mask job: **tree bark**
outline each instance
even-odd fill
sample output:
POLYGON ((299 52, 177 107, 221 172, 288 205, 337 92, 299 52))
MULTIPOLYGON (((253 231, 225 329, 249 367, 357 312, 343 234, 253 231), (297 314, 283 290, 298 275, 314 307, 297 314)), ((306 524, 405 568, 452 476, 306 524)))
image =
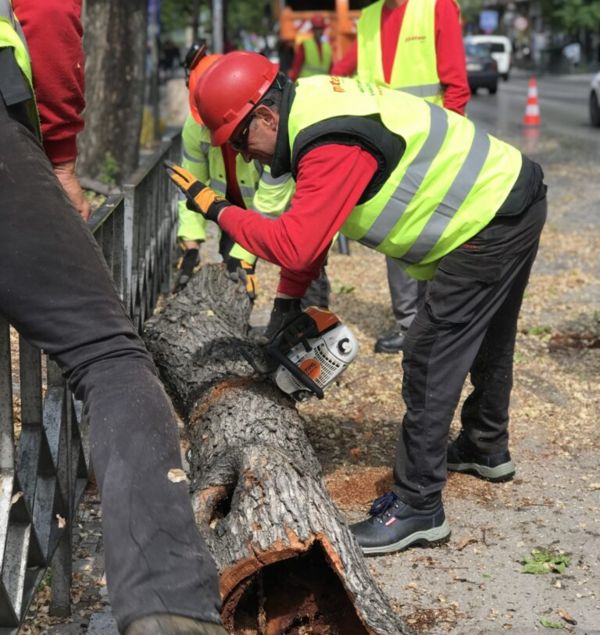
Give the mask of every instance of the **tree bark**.
POLYGON ((78 169, 84 174, 93 178, 101 176, 106 153, 110 151, 120 170, 120 178, 126 177, 133 172, 137 165, 139 156, 139 139, 143 113, 147 22, 147 0, 86 0, 84 20, 84 49, 86 57, 86 108, 84 115, 86 126, 79 139, 79 153, 78 169))
POLYGON ((208 265, 147 325, 146 340, 167 387, 185 420, 190 440, 189 471, 193 503, 198 524, 220 569, 220 587, 223 600, 222 614, 225 627, 234 635, 400 635, 411 631, 401 624, 367 569, 364 558, 324 486, 320 464, 308 440, 293 400, 279 391, 270 381, 258 379, 240 353, 240 342, 252 349, 246 338, 251 307, 242 285, 231 283, 220 265, 208 265))

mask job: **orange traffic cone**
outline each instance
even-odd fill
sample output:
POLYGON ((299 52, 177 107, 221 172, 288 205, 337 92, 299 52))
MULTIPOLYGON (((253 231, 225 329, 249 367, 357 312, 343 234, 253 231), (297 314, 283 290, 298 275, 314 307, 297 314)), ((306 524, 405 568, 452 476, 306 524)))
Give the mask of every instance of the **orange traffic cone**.
POLYGON ((526 108, 523 123, 524 126, 541 126, 541 120, 538 99, 538 92, 535 78, 531 78, 529 83, 526 108))

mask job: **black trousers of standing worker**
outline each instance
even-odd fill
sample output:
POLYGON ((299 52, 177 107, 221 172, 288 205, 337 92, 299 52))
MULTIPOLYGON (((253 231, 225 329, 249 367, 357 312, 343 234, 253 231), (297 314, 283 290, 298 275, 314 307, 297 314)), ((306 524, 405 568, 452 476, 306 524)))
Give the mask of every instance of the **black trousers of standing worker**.
POLYGON ((70 389, 84 404, 84 410, 90 424, 92 458, 102 501, 107 580, 113 611, 122 632, 133 619, 157 613, 176 614, 218 623, 220 602, 216 569, 196 526, 186 483, 173 483, 166 477, 171 468, 181 468, 181 456, 175 416, 151 359, 118 298, 110 274, 93 237, 69 201, 39 143, 25 124, 24 105, 8 109, 0 94, 0 310, 31 344, 40 348, 56 360, 68 378, 70 389))
POLYGON ((428 299, 417 314, 406 336, 403 363, 403 397, 407 408, 396 453, 393 490, 401 500, 415 507, 425 509, 437 505, 447 478, 446 453, 450 425, 466 378, 470 370, 473 389, 462 410, 462 424, 465 432, 482 454, 490 455, 508 449, 508 412, 512 381, 513 358, 518 315, 546 216, 547 208, 544 188, 535 203, 519 215, 498 216, 477 235, 442 259, 430 287, 428 299))

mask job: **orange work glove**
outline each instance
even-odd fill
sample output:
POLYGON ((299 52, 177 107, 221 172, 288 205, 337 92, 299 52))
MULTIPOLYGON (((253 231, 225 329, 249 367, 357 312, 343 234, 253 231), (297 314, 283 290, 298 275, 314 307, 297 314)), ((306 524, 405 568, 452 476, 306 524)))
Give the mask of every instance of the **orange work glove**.
POLYGON ((165 161, 164 166, 169 177, 185 195, 188 200, 187 205, 188 209, 201 214, 209 220, 217 222, 219 212, 231 204, 226 199, 222 198, 188 171, 170 161, 165 161))

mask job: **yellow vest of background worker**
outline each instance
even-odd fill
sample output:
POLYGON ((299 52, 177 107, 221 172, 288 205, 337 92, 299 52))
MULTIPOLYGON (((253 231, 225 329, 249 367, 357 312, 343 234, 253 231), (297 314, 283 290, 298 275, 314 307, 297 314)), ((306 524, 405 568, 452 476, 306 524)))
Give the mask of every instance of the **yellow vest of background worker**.
POLYGON ((381 16, 385 0, 381 0, 363 10, 357 25, 358 53, 357 73, 361 80, 391 87, 425 99, 443 107, 443 88, 440 82, 437 70, 437 58, 435 40, 435 12, 436 0, 408 0, 398 40, 390 85, 386 83, 384 77, 381 41, 381 16))
MULTIPOLYGON (((278 216, 288 208, 295 189, 294 182, 289 173, 277 179, 272 178, 270 172, 257 162, 246 163, 240 154, 236 158, 236 174, 239 187, 246 207, 268 216, 278 216)), ((210 133, 204 125, 198 124, 190 114, 186 120, 182 133, 183 147, 183 155, 182 166, 204 183, 208 184, 220 196, 225 197, 227 187, 225 165, 221 149, 210 144, 210 133)), ((185 241, 206 241, 206 221, 202 215, 187 209, 185 199, 179 202, 179 218, 178 239, 185 241)), ((256 261, 256 256, 236 244, 230 251, 229 256, 240 259, 252 264, 256 261)))
POLYGON ((303 41, 305 59, 299 77, 304 78, 319 75, 328 75, 330 71, 332 59, 332 49, 330 44, 326 42, 321 42, 321 53, 313 36, 303 41))
POLYGON ((38 134, 41 139, 41 132, 39 118, 36 105, 33 86, 32 68, 28 49, 25 37, 20 24, 13 11, 11 0, 0 0, 0 48, 12 48, 17 62, 28 83, 32 97, 31 101, 27 104, 30 114, 32 122, 37 122, 38 134))
MULTIPOLYGON (((517 149, 479 130, 464 117, 403 92, 348 78, 317 77, 298 81, 288 120, 289 143, 292 157, 302 156, 302 149, 294 144, 300 132, 302 144, 310 145, 334 132, 339 135, 360 124, 349 117, 368 118, 370 126, 374 116, 406 146, 396 165, 389 166, 390 176, 366 201, 355 207, 341 229, 341 233, 395 259, 408 274, 417 279, 432 279, 441 258, 468 240, 489 224, 515 184, 522 165, 522 155, 517 149)), ((297 169, 292 158, 292 174, 297 169)))

